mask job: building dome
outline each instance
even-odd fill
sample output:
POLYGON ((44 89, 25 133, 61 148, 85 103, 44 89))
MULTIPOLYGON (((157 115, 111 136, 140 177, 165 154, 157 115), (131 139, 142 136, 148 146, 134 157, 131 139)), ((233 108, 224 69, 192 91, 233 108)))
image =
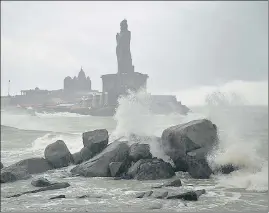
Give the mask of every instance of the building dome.
POLYGON ((78 79, 86 79, 86 77, 85 73, 82 68, 81 66, 81 69, 78 75, 78 79))

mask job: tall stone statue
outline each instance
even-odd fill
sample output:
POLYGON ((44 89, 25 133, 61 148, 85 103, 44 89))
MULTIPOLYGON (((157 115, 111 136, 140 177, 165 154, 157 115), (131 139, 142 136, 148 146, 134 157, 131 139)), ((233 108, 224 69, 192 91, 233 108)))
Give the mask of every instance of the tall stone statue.
POLYGON ((120 24, 121 31, 119 32, 121 33, 117 33, 116 37, 117 45, 116 50, 118 65, 118 73, 127 73, 134 72, 134 66, 132 65, 132 61, 130 49, 131 32, 128 30, 128 26, 127 21, 125 18, 120 24))

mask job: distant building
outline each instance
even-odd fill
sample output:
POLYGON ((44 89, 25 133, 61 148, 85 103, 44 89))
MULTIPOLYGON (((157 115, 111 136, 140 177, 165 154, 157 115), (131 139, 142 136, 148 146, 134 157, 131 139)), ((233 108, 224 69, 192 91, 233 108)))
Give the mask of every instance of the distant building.
POLYGON ((81 69, 77 77, 73 77, 73 79, 69 76, 67 76, 64 80, 64 91, 67 92, 72 93, 87 92, 91 91, 91 81, 89 77, 86 77, 85 73, 81 66, 81 69))

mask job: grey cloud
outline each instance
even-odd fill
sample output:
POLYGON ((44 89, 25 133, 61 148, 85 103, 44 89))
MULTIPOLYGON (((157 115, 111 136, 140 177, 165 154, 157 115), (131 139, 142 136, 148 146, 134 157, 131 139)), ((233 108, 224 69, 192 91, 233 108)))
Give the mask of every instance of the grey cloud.
POLYGON ((45 88, 52 89, 62 88, 62 79, 67 75, 75 76, 82 64, 87 74, 91 76, 94 88, 101 89, 101 75, 107 73, 115 73, 117 69, 115 50, 115 36, 119 29, 119 22, 124 18, 128 19, 129 27, 132 33, 131 50, 136 71, 146 73, 150 76, 149 85, 151 91, 160 91, 160 88, 169 91, 174 91, 199 85, 213 85, 220 82, 224 83, 233 80, 248 80, 255 81, 267 79, 268 65, 268 2, 109 2, 3 2, 1 10, 1 41, 2 61, 1 65, 2 75, 2 85, 10 79, 14 82, 13 91, 38 86, 45 88))

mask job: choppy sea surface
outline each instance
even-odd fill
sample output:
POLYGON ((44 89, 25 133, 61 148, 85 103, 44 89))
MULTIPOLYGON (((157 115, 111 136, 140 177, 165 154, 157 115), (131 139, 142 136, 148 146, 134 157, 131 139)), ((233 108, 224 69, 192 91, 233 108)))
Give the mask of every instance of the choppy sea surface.
MULTIPOLYGON (((268 212, 268 107, 241 106, 207 107, 192 108, 192 113, 186 116, 175 114, 165 115, 152 115, 144 102, 135 102, 128 100, 122 100, 115 117, 96 117, 65 113, 46 114, 17 109, 1 109, 1 162, 6 166, 26 158, 44 156, 44 150, 47 145, 54 142, 58 139, 64 140, 72 154, 82 148, 82 132, 106 127, 110 134, 110 140, 133 133, 144 135, 153 135, 160 136, 163 130, 170 126, 201 118, 208 118, 218 126, 220 139, 220 149, 207 159, 216 164, 231 163, 238 165, 244 165, 245 169, 234 172, 228 175, 213 176, 208 180, 194 180, 185 173, 178 173, 176 178, 181 177, 183 187, 168 190, 174 190, 205 189, 206 193, 196 202, 189 202, 177 200, 154 199, 150 198, 136 199, 135 194, 142 191, 150 190, 152 186, 165 181, 166 180, 150 181, 122 180, 118 181, 107 178, 97 178, 69 177, 69 172, 72 167, 65 168, 36 175, 34 177, 43 176, 55 181, 66 181, 70 183, 70 187, 58 190, 41 192, 34 194, 28 194, 15 198, 5 198, 9 195, 29 190, 34 188, 30 183, 32 179, 19 181, 12 183, 1 184, 1 211, 121 211, 125 212, 134 211, 160 211, 164 212, 171 211, 175 212, 188 211, 236 211, 240 212, 251 211, 258 211, 268 212), (49 200, 49 198, 61 194, 67 195, 65 199, 49 200), (83 200, 75 197, 88 194, 92 196, 83 200)), ((155 144, 150 144, 153 154, 158 157, 162 157, 161 150, 156 150, 155 144)))

